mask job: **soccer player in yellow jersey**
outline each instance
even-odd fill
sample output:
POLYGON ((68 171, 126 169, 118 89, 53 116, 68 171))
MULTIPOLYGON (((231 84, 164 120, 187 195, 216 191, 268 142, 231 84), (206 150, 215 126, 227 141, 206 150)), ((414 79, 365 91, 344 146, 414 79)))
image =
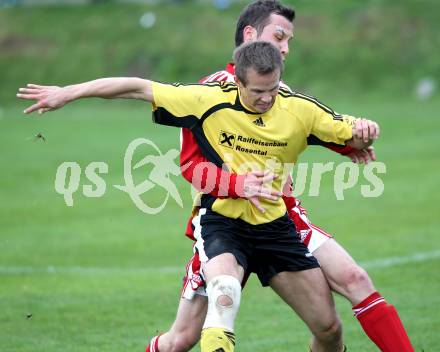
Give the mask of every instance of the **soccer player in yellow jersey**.
POLYGON ((285 204, 280 200, 282 176, 307 146, 307 137, 314 135, 321 140, 363 149, 369 145, 378 137, 379 129, 375 122, 356 120, 327 111, 313 101, 307 100, 279 87, 283 64, 280 52, 270 43, 258 41, 241 46, 235 52, 236 83, 216 83, 204 85, 168 85, 137 78, 105 78, 66 87, 32 85, 19 89, 18 98, 38 101, 24 111, 28 113, 35 111, 45 112, 57 109, 74 100, 90 97, 138 99, 153 102, 155 122, 163 124, 191 128, 206 158, 219 166, 227 159, 230 172, 239 172, 244 168, 255 170, 269 170, 280 177, 273 184, 274 191, 270 201, 262 199, 266 212, 257 212, 251 203, 240 199, 218 199, 202 196, 196 231, 197 246, 202 262, 202 269, 207 283, 208 309, 203 331, 201 345, 203 352, 233 351, 235 342, 233 325, 240 304, 241 290, 240 283, 246 270, 256 272, 263 285, 270 285, 304 320, 314 335, 312 351, 343 351, 342 335, 329 288, 316 260, 302 243, 286 213, 285 204), (257 118, 261 118, 266 128, 258 128, 253 122, 257 118), (331 326, 330 331, 320 331, 321 326, 331 326))
MULTIPOLYGON (((294 223, 297 232, 301 233, 301 240, 318 260, 331 289, 344 297, 351 303, 354 315, 368 336, 378 347, 381 351, 392 352, 412 352, 413 348, 395 307, 387 302, 376 289, 368 275, 333 237, 310 220, 306 211, 292 195, 285 193, 283 197, 290 217, 294 223)), ((195 252, 188 263, 176 318, 168 331, 153 337, 147 347, 146 352, 187 352, 198 342, 206 311, 207 302, 206 291, 200 270, 199 252, 195 252)), ((256 0, 245 7, 238 18, 235 35, 236 46, 255 40, 264 40, 273 43, 280 51, 284 59, 288 56, 290 43, 294 35, 294 24, 295 12, 291 7, 284 5, 276 0, 256 0)), ((229 187, 225 195, 224 170, 211 165, 207 173, 207 167, 199 167, 207 162, 200 149, 190 129, 183 128, 181 136, 181 156, 182 176, 197 188, 206 183, 211 187, 204 187, 211 195, 216 196, 221 192, 224 197, 248 199, 258 207, 258 197, 247 197, 245 193, 237 194, 236 190, 250 189, 261 184, 261 180, 252 173, 238 174, 228 173, 229 187)), ((348 156, 355 162, 367 162, 375 159, 373 146, 363 150, 357 150, 346 146, 324 143, 310 137, 309 144, 317 142, 327 148, 348 156)), ((200 81, 203 83, 217 81, 233 82, 235 71, 233 63, 228 63, 225 69, 207 76, 200 81)), ((184 234, 194 241, 193 226, 188 226, 184 234)), ((264 128, 261 118, 255 118, 254 123, 264 128)))
MULTIPOLYGON (((368 275, 332 237, 311 224, 302 208, 293 197, 282 197, 290 202, 286 205, 297 230, 309 229, 309 234, 303 241, 318 260, 331 288, 342 295, 352 304, 354 313, 368 336, 382 351, 391 352, 413 351, 404 328, 395 309, 375 289, 368 275), (311 237, 313 245, 307 244, 311 237), (318 242, 315 237, 323 240, 318 242)), ((146 352, 187 352, 198 341, 206 310, 206 299, 203 287, 196 286, 204 284, 200 281, 199 271, 200 265, 197 252, 189 264, 189 270, 180 302, 176 319, 169 331, 153 338, 146 352), (185 293, 195 292, 195 296, 186 296, 185 293)), ((272 42, 280 51, 284 59, 288 55, 290 39, 293 35, 293 20, 295 16, 293 9, 274 0, 257 0, 244 8, 238 20, 235 36, 236 45, 255 40, 266 40, 272 42)), ((193 138, 190 130, 183 129, 184 134, 183 146, 194 144, 182 151, 185 159, 184 163, 192 162, 193 167, 206 160, 201 159, 201 154, 193 138), (192 144, 184 142, 188 139, 192 144)), ((234 81, 234 64, 228 64, 225 70, 217 72, 204 79, 204 81, 234 81)), ((351 150, 347 147, 327 146, 332 149, 336 147, 339 153, 347 154, 355 161, 370 157, 363 151, 351 150)), ((191 182, 194 182, 195 177, 190 168, 181 173, 191 182)), ((232 189, 230 197, 237 197, 232 189)), ((231 179, 230 185, 236 185, 231 179)), ((259 198, 254 197, 251 201, 259 198)))

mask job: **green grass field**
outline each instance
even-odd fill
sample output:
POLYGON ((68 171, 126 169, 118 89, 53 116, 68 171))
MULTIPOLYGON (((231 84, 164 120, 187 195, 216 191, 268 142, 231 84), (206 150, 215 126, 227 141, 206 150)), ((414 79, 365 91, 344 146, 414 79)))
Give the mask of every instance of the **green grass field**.
MULTIPOLYGON (((148 137, 164 151, 178 147, 178 130, 152 125, 149 107, 139 102, 76 102, 62 111, 41 116, 22 116, 23 103, 10 105, 3 110, 0 121, 1 164, 0 243, 0 350, 5 351, 142 351, 149 337, 168 328, 174 317, 184 265, 191 252, 191 243, 182 234, 191 205, 189 187, 178 177, 173 177, 184 200, 183 210, 172 199, 159 215, 145 215, 137 209, 127 195, 111 186, 123 183, 123 158, 126 147, 136 137, 148 137), (64 161, 77 161, 83 170, 79 191, 73 195, 74 207, 66 207, 62 196, 55 192, 54 183, 57 167, 64 161), (108 174, 102 175, 108 187, 102 198, 87 198, 82 193, 82 186, 89 182, 84 176, 85 167, 92 161, 105 161, 109 166, 108 174), (32 138, 39 133, 45 136, 46 142, 32 138)), ((438 174, 438 131, 440 123, 436 116, 440 104, 438 100, 422 103, 409 99, 380 100, 364 97, 334 100, 332 105, 338 110, 377 119, 382 127, 382 138, 377 144, 378 157, 387 165, 384 194, 378 198, 361 198, 359 185, 345 192, 345 201, 337 201, 334 194, 331 175, 324 176, 319 197, 301 196, 315 223, 336 234, 338 241, 346 247, 358 261, 372 267, 369 271, 376 285, 389 301, 396 305, 412 339, 417 351, 439 351, 440 305, 439 211, 438 174), (386 266, 371 262, 392 257, 409 257, 408 262, 386 266), (421 253, 434 256, 415 261, 410 256, 421 253)), ((306 351, 309 333, 297 317, 268 289, 263 290, 253 278, 245 291, 237 324, 238 351, 306 351)), ((337 297, 337 305, 345 327, 345 338, 350 351, 376 351, 351 314, 350 304, 337 297)), ((345 161, 341 157, 315 147, 304 154, 301 161, 345 161)), ((160 190, 152 190, 143 197, 150 204, 158 204, 164 195, 160 190)))
MULTIPOLYGON (((17 88, 29 81, 46 84, 68 84, 105 75, 134 75, 169 81, 189 82, 222 67, 232 52, 235 19, 245 1, 237 1, 226 12, 215 11, 210 2, 186 1, 177 5, 148 3, 125 6, 114 3, 92 6, 72 6, 0 7, 0 352, 141 351, 156 331, 166 331, 174 319, 184 266, 190 255, 192 243, 182 235, 191 209, 191 187, 178 176, 173 176, 184 202, 183 210, 172 198, 161 213, 149 216, 137 209, 127 194, 113 187, 123 184, 123 158, 128 144, 137 137, 150 138, 163 152, 179 146, 179 130, 152 125, 149 105, 133 102, 101 101, 79 102, 43 117, 22 115, 26 104, 13 99, 17 88), (54 185, 57 167, 65 161, 78 162, 82 171, 78 190, 73 195, 73 207, 68 207, 54 185), (91 183, 85 176, 86 166, 95 160, 108 164, 105 195, 96 199, 83 196, 83 186, 91 183), (156 25, 151 29, 140 28, 139 18, 148 11, 157 15, 156 25), (34 137, 41 133, 47 141, 34 137)), ((386 164, 385 193, 377 198, 362 198, 360 189, 365 180, 345 192, 345 201, 336 200, 332 173, 323 175, 319 197, 309 195, 309 182, 301 198, 312 220, 336 236, 338 241, 367 269, 381 293, 397 307, 417 351, 440 352, 440 239, 437 232, 440 226, 439 157, 440 101, 438 89, 431 100, 420 102, 413 97, 414 87, 425 77, 438 81, 440 73, 438 24, 440 11, 438 1, 370 1, 363 2, 287 0, 297 8, 295 35, 284 78, 291 86, 317 96, 337 110, 374 119, 381 123, 382 135, 376 146, 378 159, 386 164)), ((303 323, 268 289, 264 289, 252 278, 245 291, 236 327, 238 352, 306 352, 309 334, 303 323)), ((336 297, 350 352, 377 351, 354 319, 348 302, 336 297)), ((300 162, 343 162, 345 158, 314 146, 302 156, 300 162)), ((142 197, 150 205, 159 205, 166 193, 155 188, 142 197)), ((146 179, 149 169, 134 174, 138 182, 146 179)), ((135 153, 135 162, 145 155, 147 148, 135 153)))

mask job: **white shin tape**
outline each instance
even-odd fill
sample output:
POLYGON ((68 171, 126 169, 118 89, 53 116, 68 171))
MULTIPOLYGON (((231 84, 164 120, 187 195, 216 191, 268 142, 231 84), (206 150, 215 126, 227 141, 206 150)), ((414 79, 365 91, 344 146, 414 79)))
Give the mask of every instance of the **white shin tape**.
POLYGON ((208 303, 208 309, 204 326, 204 328, 214 327, 226 329, 227 330, 233 332, 234 322, 239 308, 241 296, 241 286, 239 280, 232 276, 228 275, 220 275, 213 278, 207 285, 208 303), (220 304, 221 301, 225 301, 230 304, 224 305, 220 304))

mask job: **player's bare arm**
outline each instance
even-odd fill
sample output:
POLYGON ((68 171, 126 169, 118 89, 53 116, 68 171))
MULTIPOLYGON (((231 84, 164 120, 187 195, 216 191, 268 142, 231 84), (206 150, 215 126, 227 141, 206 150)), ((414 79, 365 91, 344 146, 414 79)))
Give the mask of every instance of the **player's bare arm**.
POLYGON ((24 113, 31 113, 35 111, 42 113, 58 109, 71 102, 82 98, 95 97, 109 99, 118 98, 135 99, 153 102, 152 86, 151 81, 143 79, 131 77, 120 77, 116 78, 104 78, 65 87, 36 85, 37 84, 29 84, 24 88, 20 88, 16 97, 27 100, 36 100, 37 102, 28 108, 24 110, 24 113))
MULTIPOLYGON (((20 88, 16 97, 27 100, 36 100, 37 102, 23 111, 28 114, 38 110, 40 114, 58 109, 69 103, 82 98, 96 97, 109 99, 116 98, 136 99, 152 102, 153 98, 151 85, 151 81, 138 78, 103 78, 87 82, 63 87, 29 84, 24 88, 20 88)), ((264 186, 265 184, 269 184, 277 177, 271 173, 260 171, 244 174, 241 191, 243 197, 249 199, 260 211, 265 212, 259 202, 258 197, 265 198, 269 200, 277 200, 282 193, 264 186)))

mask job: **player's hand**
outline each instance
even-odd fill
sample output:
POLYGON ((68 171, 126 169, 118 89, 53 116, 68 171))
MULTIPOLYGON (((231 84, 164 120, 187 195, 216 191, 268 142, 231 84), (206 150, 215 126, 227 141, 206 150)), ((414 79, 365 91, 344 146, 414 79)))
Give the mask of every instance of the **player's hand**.
POLYGON ((248 199, 256 208, 264 214, 265 210, 262 206, 259 200, 260 197, 270 200, 276 201, 282 196, 282 192, 277 191, 266 185, 271 184, 278 176, 268 171, 253 171, 242 175, 245 178, 243 179, 242 188, 238 193, 244 198, 248 199))
POLYGON ((68 101, 67 94, 64 88, 56 86, 44 86, 32 84, 27 84, 26 88, 20 88, 17 94, 17 98, 28 100, 34 100, 37 102, 24 110, 24 113, 28 114, 38 110, 40 114, 50 111, 58 109, 64 106, 68 101))
POLYGON ((373 140, 378 139, 380 134, 380 130, 379 126, 376 122, 361 118, 363 119, 356 119, 354 123, 353 130, 353 136, 354 136, 362 140, 366 143, 373 140))
POLYGON ((372 161, 376 161, 376 155, 375 150, 373 146, 370 146, 362 150, 354 149, 349 153, 347 155, 352 161, 353 162, 359 164, 363 164, 363 163, 367 164, 372 161))
POLYGON ((292 197, 293 195, 293 179, 291 174, 288 174, 288 175, 285 182, 283 186, 282 192, 283 196, 288 197, 292 197))

